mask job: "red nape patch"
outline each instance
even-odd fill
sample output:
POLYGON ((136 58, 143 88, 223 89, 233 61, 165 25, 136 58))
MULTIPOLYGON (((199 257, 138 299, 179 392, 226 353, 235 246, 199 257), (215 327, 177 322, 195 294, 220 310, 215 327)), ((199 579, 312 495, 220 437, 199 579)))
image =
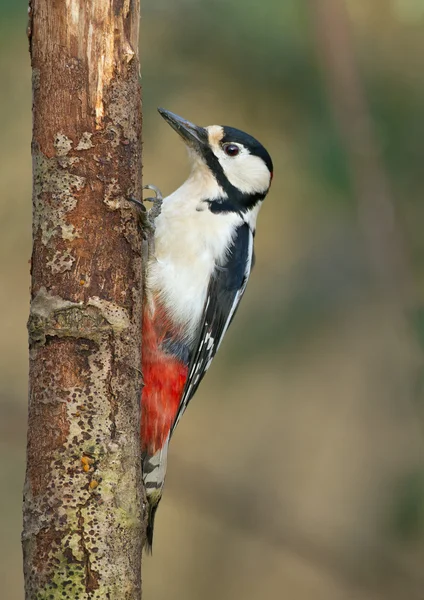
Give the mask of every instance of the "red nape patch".
POLYGON ((188 366, 176 358, 161 351, 160 346, 167 327, 162 312, 157 310, 153 321, 146 315, 143 320, 143 352, 142 369, 144 380, 144 386, 141 399, 142 407, 141 434, 142 450, 153 456, 163 445, 170 431, 178 410, 188 374, 188 366))

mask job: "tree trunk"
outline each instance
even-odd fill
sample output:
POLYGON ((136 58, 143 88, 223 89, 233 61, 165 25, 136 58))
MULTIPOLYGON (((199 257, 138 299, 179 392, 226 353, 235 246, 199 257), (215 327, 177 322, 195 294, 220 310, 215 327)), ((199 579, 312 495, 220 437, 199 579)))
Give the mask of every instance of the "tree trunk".
POLYGON ((32 0, 28 30, 33 72, 33 239, 31 305, 29 321, 30 367, 29 418, 23 540, 25 586, 27 600, 106 598, 117 600, 141 598, 141 552, 144 535, 139 428, 142 267, 141 242, 134 214, 125 198, 131 195, 141 198, 141 114, 138 53, 139 9, 138 0, 61 0, 32 0))

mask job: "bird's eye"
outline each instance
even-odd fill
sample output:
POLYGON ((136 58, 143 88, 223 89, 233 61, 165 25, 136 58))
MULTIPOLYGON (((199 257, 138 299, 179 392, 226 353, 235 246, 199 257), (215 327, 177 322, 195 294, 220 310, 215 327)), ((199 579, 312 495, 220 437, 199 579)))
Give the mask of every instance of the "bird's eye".
POLYGON ((235 144, 228 143, 223 145, 224 152, 225 152, 228 156, 233 157, 237 156, 239 154, 240 148, 235 144))

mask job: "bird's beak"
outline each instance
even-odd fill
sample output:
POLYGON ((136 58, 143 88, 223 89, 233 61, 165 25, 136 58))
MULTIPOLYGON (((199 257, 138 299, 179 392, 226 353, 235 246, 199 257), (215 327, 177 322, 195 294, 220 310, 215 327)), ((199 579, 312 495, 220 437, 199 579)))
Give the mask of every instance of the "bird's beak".
POLYGON ((159 113, 182 138, 189 147, 201 153, 208 143, 208 133, 206 129, 198 126, 169 111, 162 108, 158 108, 159 113))

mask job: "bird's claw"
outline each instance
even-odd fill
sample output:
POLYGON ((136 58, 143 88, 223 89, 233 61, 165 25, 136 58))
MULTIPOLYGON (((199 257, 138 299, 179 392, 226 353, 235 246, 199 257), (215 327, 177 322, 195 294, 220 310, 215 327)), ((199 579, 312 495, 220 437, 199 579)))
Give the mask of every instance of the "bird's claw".
POLYGON ((142 200, 139 200, 132 197, 127 198, 128 201, 135 205, 138 212, 138 217, 143 231, 147 230, 150 232, 154 232, 155 227, 154 222, 159 215, 161 211, 162 202, 163 198, 159 188, 158 188, 152 184, 148 184, 142 187, 143 190, 148 189, 154 191, 155 195, 154 197, 149 197, 142 200), (147 201, 152 202, 153 206, 149 211, 143 203, 147 201))
POLYGON ((148 184, 142 187, 143 190, 148 189, 154 191, 156 195, 155 198, 149 198, 146 200, 157 201, 162 202, 163 198, 162 194, 158 187, 152 184, 148 184))
POLYGON ((147 189, 151 190, 155 193, 155 197, 150 197, 145 199, 145 201, 149 201, 153 203, 153 206, 148 212, 150 219, 154 221, 160 214, 163 200, 162 194, 158 187, 152 184, 148 184, 143 186, 143 190, 147 189))

